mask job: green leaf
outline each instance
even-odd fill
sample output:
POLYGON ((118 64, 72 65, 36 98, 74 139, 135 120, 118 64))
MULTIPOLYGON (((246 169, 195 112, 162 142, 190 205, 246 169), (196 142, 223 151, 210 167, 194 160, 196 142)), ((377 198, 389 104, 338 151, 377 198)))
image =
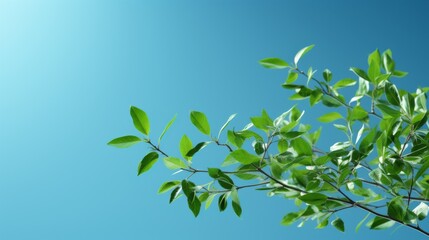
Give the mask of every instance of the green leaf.
POLYGON ((368 61, 369 69, 368 68, 369 77, 374 81, 376 80, 377 76, 381 74, 380 70, 381 66, 381 57, 380 53, 378 49, 377 49, 371 53, 368 57, 368 61))
POLYGON ((219 211, 223 212, 221 211, 224 211, 227 207, 227 200, 228 196, 227 193, 223 193, 225 194, 220 195, 218 201, 218 203, 219 211))
POLYGON ((417 179, 424 174, 429 167, 429 161, 427 160, 419 169, 415 176, 415 179, 417 179))
POLYGON ((325 69, 323 72, 323 77, 325 81, 329 83, 332 79, 332 73, 329 69, 325 69))
POLYGON ((206 201, 205 205, 205 209, 208 209, 212 203, 212 202, 214 199, 216 195, 217 194, 210 194, 206 201))
POLYGON ((136 129, 145 135, 149 135, 150 131, 150 125, 149 120, 145 112, 142 110, 134 106, 131 106, 130 110, 130 114, 133 120, 134 125, 136 129))
POLYGON ((186 157, 192 157, 199 151, 208 145, 211 142, 201 142, 199 143, 193 148, 186 153, 186 157))
POLYGON ((370 79, 364 70, 357 68, 354 67, 350 68, 351 71, 361 78, 366 80, 369 81, 370 81, 370 79))
POLYGON ((341 102, 340 102, 336 99, 330 96, 324 95, 322 97, 322 102, 325 106, 330 107, 338 107, 342 105, 341 102))
POLYGON ((242 212, 242 210, 239 199, 237 190, 235 189, 237 188, 233 188, 231 192, 232 206, 235 213, 238 217, 240 217, 242 212))
POLYGON ((323 95, 323 92, 319 89, 315 89, 317 90, 313 90, 310 96, 310 106, 313 106, 320 101, 323 95))
POLYGON ((395 223, 394 221, 383 218, 376 216, 376 217, 368 222, 367 225, 370 229, 376 230, 380 230, 385 229, 392 227, 395 223))
POLYGON ((395 85, 390 83, 391 82, 386 82, 385 87, 385 91, 386 97, 389 103, 396 106, 400 106, 400 96, 398 91, 395 85))
POLYGON ((236 114, 231 114, 233 115, 230 115, 228 119, 223 125, 219 131, 217 139, 219 139, 220 135, 222 132, 234 118, 235 118, 236 114))
POLYGON ((304 202, 308 204, 315 205, 320 205, 326 202, 327 198, 327 196, 323 194, 319 193, 308 193, 299 197, 298 198, 304 202))
POLYGON ((279 153, 283 153, 287 151, 289 147, 289 142, 288 144, 287 140, 283 139, 280 139, 278 142, 278 149, 279 153))
POLYGON ((185 160, 190 160, 191 158, 192 157, 188 157, 187 154, 192 148, 192 144, 191 140, 186 136, 188 135, 183 135, 183 137, 181 139, 179 147, 180 148, 180 152, 183 158, 187 159, 185 160))
POLYGON ((341 218, 337 218, 330 223, 338 230, 342 232, 346 231, 345 230, 344 223, 342 219, 341 218))
POLYGON ((392 58, 390 54, 383 54, 383 66, 387 73, 391 73, 394 72, 395 68, 395 63, 392 58))
POLYGON ((174 189, 173 190, 170 195, 169 203, 171 203, 176 199, 178 198, 180 193, 182 189, 182 188, 183 187, 179 186, 174 189))
POLYGON ((331 112, 326 114, 325 114, 318 118, 319 121, 321 122, 328 123, 336 120, 339 119, 343 118, 342 115, 337 112, 331 112))
POLYGON ((150 152, 143 158, 139 164, 138 169, 138 174, 136 175, 140 175, 145 172, 149 170, 155 164, 158 159, 159 156, 158 153, 154 152, 150 152))
POLYGON ((379 103, 380 104, 376 104, 376 107, 380 109, 381 112, 385 115, 387 115, 393 117, 399 117, 401 114, 401 112, 392 108, 385 104, 379 103))
POLYGON ((167 131, 175 121, 176 120, 176 116, 178 115, 175 115, 167 124, 161 134, 158 140, 158 144, 160 143, 163 137, 167 131))
POLYGON ((388 215, 392 218, 397 220, 402 221, 405 215, 405 210, 403 204, 402 197, 395 197, 395 198, 391 200, 388 204, 388 215))
POLYGON ((249 153, 245 150, 243 149, 239 149, 230 153, 228 156, 229 157, 245 165, 254 163, 260 161, 260 157, 257 156, 249 153))
POLYGON ((306 47, 305 47, 299 51, 298 52, 295 56, 294 59, 294 64, 297 65, 302 56, 303 56, 311 50, 314 46, 315 45, 311 45, 306 47))
POLYGON ((352 86, 356 84, 356 81, 350 78, 346 78, 344 79, 343 79, 335 83, 333 86, 334 89, 339 89, 345 87, 352 86))
POLYGON ((394 70, 392 75, 396 77, 400 78, 404 77, 408 75, 408 72, 401 71, 397 70, 394 70))
POLYGON ((413 211, 417 216, 420 221, 426 218, 429 212, 429 208, 428 205, 423 202, 421 202, 418 206, 413 209, 413 211))
POLYGON ((142 141, 141 139, 135 136, 129 135, 125 136, 124 136, 117 138, 116 138, 107 143, 108 145, 113 146, 119 148, 126 148, 131 146, 142 141))
POLYGON ((259 61, 259 62, 263 67, 271 69, 283 69, 288 67, 289 65, 288 63, 283 60, 279 58, 266 58, 259 61))
POLYGON ((358 232, 358 231, 362 225, 370 215, 370 213, 368 213, 357 225, 355 229, 356 232, 358 232))
POLYGON ((288 75, 288 79, 287 77, 286 82, 288 84, 292 83, 296 81, 299 75, 298 73, 294 71, 290 71, 288 75))
POLYGON ((166 157, 163 159, 166 167, 172 170, 183 168, 185 168, 187 167, 185 163, 181 160, 179 158, 171 157, 166 157))
POLYGON ((299 155, 310 156, 312 155, 312 149, 311 145, 307 141, 302 138, 298 138, 291 140, 291 142, 290 143, 293 148, 299 155))
POLYGON ((210 135, 210 126, 208 122, 207 118, 204 113, 196 111, 192 111, 190 114, 190 117, 191 121, 196 128, 204 134, 206 135, 210 135))
POLYGON ((172 188, 177 186, 182 182, 175 180, 177 181, 172 181, 164 182, 160 187, 158 191, 159 194, 165 193, 166 192, 172 188))
POLYGON ((350 117, 351 120, 360 120, 364 119, 368 116, 368 112, 360 106, 356 106, 356 108, 355 106, 351 112, 350 117))
POLYGON ((263 110, 261 116, 251 117, 251 121, 256 128, 263 130, 268 130, 268 128, 273 126, 273 121, 269 116, 265 110, 263 110))
POLYGON ((281 224, 287 226, 293 223, 299 219, 300 218, 300 214, 295 212, 291 212, 284 216, 281 222, 281 224))

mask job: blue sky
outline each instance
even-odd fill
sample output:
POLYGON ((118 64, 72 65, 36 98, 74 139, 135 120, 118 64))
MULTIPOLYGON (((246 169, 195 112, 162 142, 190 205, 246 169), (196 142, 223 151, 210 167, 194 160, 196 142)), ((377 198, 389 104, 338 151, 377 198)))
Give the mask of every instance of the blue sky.
MULTIPOLYGON (((0 0, 0 239, 7 239, 190 239, 294 239, 298 238, 313 239, 422 239, 422 235, 405 228, 383 231, 370 231, 364 228, 355 234, 354 226, 364 214, 357 211, 347 211, 341 215, 346 221, 346 234, 332 229, 314 230, 315 224, 310 222, 301 228, 280 226, 282 216, 295 208, 293 203, 280 198, 268 198, 264 192, 244 191, 241 196, 244 212, 242 218, 236 218, 231 210, 219 214, 215 205, 195 219, 182 198, 170 206, 167 195, 156 195, 162 181, 173 178, 160 162, 147 174, 136 177, 136 166, 148 149, 142 145, 125 150, 111 148, 105 145, 112 138, 127 134, 135 134, 129 114, 129 106, 135 105, 145 110, 150 118, 154 135, 159 134, 163 127, 175 113, 179 117, 164 139, 163 148, 174 155, 178 153, 178 141, 184 132, 196 141, 202 138, 188 121, 190 110, 203 110, 216 130, 232 113, 239 113, 232 125, 240 128, 264 108, 274 117, 294 105, 288 98, 288 92, 280 88, 287 72, 266 70, 258 65, 258 60, 267 57, 281 57, 289 61, 300 48, 312 44, 317 45, 301 64, 321 70, 328 66, 338 78, 353 76, 348 70, 349 66, 365 67, 367 55, 376 48, 392 49, 398 68, 410 72, 406 79, 397 80, 399 86, 410 90, 429 85, 426 74, 429 54, 428 3, 424 1, 279 1, 96 1, 38 1, 0 0)), ((314 118, 323 113, 323 108, 307 111, 305 121, 316 125, 314 118)))

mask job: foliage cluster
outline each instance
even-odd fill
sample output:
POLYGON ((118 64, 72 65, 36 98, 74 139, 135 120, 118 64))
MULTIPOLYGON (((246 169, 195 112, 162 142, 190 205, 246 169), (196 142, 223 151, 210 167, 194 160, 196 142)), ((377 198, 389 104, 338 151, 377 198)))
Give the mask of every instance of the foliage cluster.
POLYGON ((190 121, 208 140, 195 144, 184 134, 179 143, 181 156, 171 156, 160 148, 161 140, 174 121, 175 117, 169 122, 155 144, 150 138, 150 122, 145 112, 137 107, 131 107, 130 112, 135 127, 144 137, 128 135, 114 139, 108 145, 123 148, 142 142, 150 146, 151 151, 144 156, 138 167, 138 175, 150 170, 162 155, 166 168, 188 174, 181 179, 164 182, 159 189, 160 193, 170 192, 170 203, 181 196, 185 196, 190 210, 197 217, 204 202, 207 209, 216 198, 219 211, 224 211, 229 203, 238 217, 242 214, 239 196, 240 189, 253 188, 266 191, 270 197, 276 195, 296 201, 297 211, 286 213, 281 224, 288 225, 298 221, 300 226, 309 220, 317 220, 317 228, 323 228, 330 224, 340 231, 345 231, 344 221, 335 213, 351 208, 357 208, 369 214, 357 225, 356 230, 364 223, 371 229, 385 229, 397 224, 406 226, 429 236, 428 232, 421 227, 428 214, 429 190, 429 145, 427 99, 426 93, 429 88, 418 88, 414 93, 397 88, 391 79, 405 77, 408 73, 397 70, 390 50, 372 52, 368 58, 368 69, 350 68, 356 77, 335 80, 331 71, 325 68, 320 79, 316 79, 316 72, 311 66, 304 72, 298 65, 300 59, 312 49, 312 45, 300 50, 295 56, 292 65, 279 58, 267 58, 260 61, 261 66, 271 69, 289 70, 282 88, 295 92, 289 99, 294 100, 308 99, 311 107, 320 103, 331 110, 318 118, 319 122, 331 124, 345 135, 346 141, 336 142, 327 149, 316 147, 322 129, 312 130, 311 126, 300 122, 304 113, 294 106, 273 120, 265 110, 258 116, 251 117, 249 124, 240 130, 226 129, 236 114, 231 115, 215 136, 205 114, 197 111, 190 112, 190 121), (216 168, 198 169, 193 167, 193 160, 209 143, 227 149, 223 164, 216 168), (195 183, 191 177, 196 174, 207 174, 207 182, 195 183), (354 87, 357 91, 349 99, 342 94, 344 88, 354 87), (221 137, 225 131, 227 137, 221 137))

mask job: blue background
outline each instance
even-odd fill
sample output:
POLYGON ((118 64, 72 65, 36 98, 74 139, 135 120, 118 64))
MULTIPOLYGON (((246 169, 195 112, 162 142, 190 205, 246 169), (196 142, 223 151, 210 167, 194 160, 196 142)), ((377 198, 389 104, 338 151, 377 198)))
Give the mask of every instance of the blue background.
MULTIPOLYGON (((406 228, 370 232, 364 227, 356 234, 353 227, 365 214, 349 209, 340 214, 346 221, 346 233, 340 233, 331 227, 314 231, 315 223, 310 221, 302 228, 280 226, 280 221, 284 214, 295 209, 294 203, 278 197, 268 198, 264 192, 245 190, 240 194, 244 214, 237 219, 230 208, 224 213, 218 213, 216 204, 195 219, 182 198, 169 206, 168 195, 157 195, 156 191, 163 180, 175 178, 160 162, 147 174, 136 178, 136 166, 148 149, 143 144, 124 150, 107 147, 106 142, 115 137, 135 133, 129 114, 129 105, 137 105, 150 115, 154 140, 172 116, 177 113, 178 119, 166 136, 162 146, 168 153, 177 154, 180 135, 186 132, 196 142, 202 138, 187 119, 190 109, 206 112, 213 129, 218 129, 231 113, 239 113, 232 125, 240 128, 264 108, 274 117, 295 104, 287 99, 290 93, 279 87, 288 72, 267 70, 259 66, 258 60, 267 57, 281 57, 290 62, 300 48, 315 43, 316 47, 300 64, 322 70, 328 66, 333 72, 335 79, 354 76, 347 70, 351 66, 366 68, 366 56, 375 49, 391 48, 399 69, 411 72, 407 78, 398 80, 399 86, 411 90, 419 86, 428 86, 427 73, 429 46, 429 18, 427 1, 210 1, 95 1, 32 1, 0 0, 0 239, 238 239, 424 239, 423 235, 406 228)), ((319 125, 313 119, 327 110, 316 108, 306 112, 305 122, 319 125)), ((208 159, 199 159, 211 166, 217 166, 224 158, 214 154, 208 159)), ((325 132, 325 147, 342 138, 325 132)), ((208 147, 209 152, 217 149, 208 147)))

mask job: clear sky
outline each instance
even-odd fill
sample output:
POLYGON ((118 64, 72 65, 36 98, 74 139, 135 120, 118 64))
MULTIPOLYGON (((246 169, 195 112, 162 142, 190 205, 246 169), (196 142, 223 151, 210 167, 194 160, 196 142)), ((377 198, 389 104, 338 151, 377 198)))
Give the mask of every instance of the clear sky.
MULTIPOLYGON (((10 240, 27 239, 61 240, 76 239, 267 239, 424 239, 422 235, 405 228, 371 232, 364 227, 356 234, 354 226, 364 214, 350 209, 340 215, 346 220, 346 234, 331 228, 316 231, 314 221, 301 228, 280 226, 282 216, 295 208, 293 202, 276 197, 270 198, 263 192, 245 191, 240 195, 244 212, 241 218, 236 218, 231 209, 219 214, 216 204, 195 219, 182 198, 169 206, 168 195, 157 195, 156 191, 164 180, 173 178, 160 162, 147 174, 136 177, 136 166, 148 149, 142 145, 125 150, 108 147, 105 143, 113 138, 127 134, 136 134, 129 116, 129 106, 135 105, 145 110, 150 116, 154 135, 159 134, 170 118, 177 113, 178 118, 162 144, 166 151, 176 154, 181 134, 186 133, 193 139, 202 139, 188 120, 189 110, 205 111, 214 128, 219 128, 231 113, 239 113, 232 125, 240 128, 264 108, 274 117, 295 104, 288 100, 289 93, 280 88, 287 72, 267 70, 258 65, 258 59, 276 56, 290 61, 297 50, 310 44, 317 45, 301 64, 320 70, 329 67, 338 78, 354 76, 347 69, 352 66, 365 67, 367 55, 376 48, 391 48, 399 69, 411 72, 407 78, 398 80, 401 87, 411 90, 419 86, 429 86, 427 76, 429 48, 429 3, 425 1, 348 1, 344 0, 320 1, 232 1, 228 0, 134 1, 81 0, 65 1, 41 1, 0 0, 0 239, 10 240)), ((306 122, 316 125, 315 117, 322 114, 323 108, 307 111, 306 122)), ((215 166, 223 159, 212 159, 210 165, 215 166)), ((332 133, 325 141, 335 141, 332 133)))

